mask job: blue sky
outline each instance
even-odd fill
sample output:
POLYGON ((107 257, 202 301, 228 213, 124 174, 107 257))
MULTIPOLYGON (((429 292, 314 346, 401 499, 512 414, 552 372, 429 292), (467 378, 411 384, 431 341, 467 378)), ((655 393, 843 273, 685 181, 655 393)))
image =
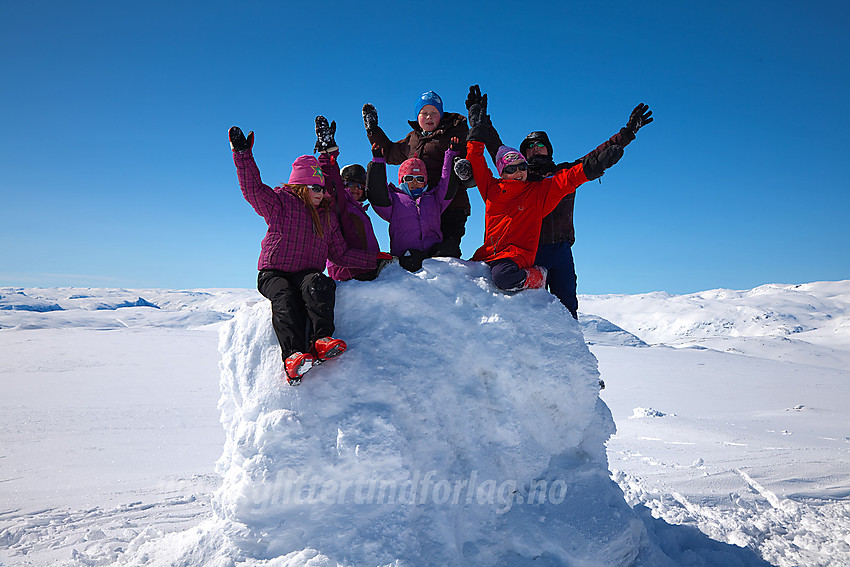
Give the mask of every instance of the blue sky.
MULTIPOLYGON (((506 142, 516 146, 531 129, 548 131, 557 161, 576 159, 618 131, 637 102, 649 103, 655 117, 602 181, 579 187, 576 203, 576 258, 580 293, 690 292, 720 287, 742 289, 764 284, 850 279, 850 189, 846 137, 850 127, 850 5, 844 2, 761 1, 757 2, 428 2, 165 2, 0 0, 1 100, 3 134, 0 138, 0 286, 198 287, 254 287, 259 244, 266 226, 241 196, 227 140, 230 125, 256 131, 255 156, 267 184, 286 181, 293 159, 313 150, 313 118, 320 113, 337 122, 342 163, 366 163, 371 156, 359 113, 364 101, 376 104, 383 129, 395 140, 407 135, 416 97, 431 88, 441 94, 447 111, 463 112, 468 85, 478 83, 489 96, 492 119, 506 142)), ((466 258, 482 243, 484 205, 472 189, 473 213, 462 245, 466 258)), ((378 239, 388 248, 386 223, 372 217, 378 239)))

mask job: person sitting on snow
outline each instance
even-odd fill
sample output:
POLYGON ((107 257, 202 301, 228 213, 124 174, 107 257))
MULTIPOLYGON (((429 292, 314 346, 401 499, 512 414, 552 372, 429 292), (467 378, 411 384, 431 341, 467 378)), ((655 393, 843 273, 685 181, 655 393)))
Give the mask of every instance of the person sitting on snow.
POLYGON ((340 231, 336 216, 330 210, 330 203, 325 198, 325 179, 317 159, 306 154, 295 160, 288 183, 273 189, 262 182, 259 171, 252 154, 254 132, 245 136, 240 128, 233 126, 228 132, 240 186, 244 197, 269 226, 262 242, 258 266, 258 291, 271 302, 273 328, 281 347, 284 372, 290 385, 298 385, 304 373, 316 364, 342 354, 348 348, 344 341, 332 337, 334 326, 335 282, 322 273, 329 258, 338 266, 372 270, 392 258, 386 253, 349 249, 340 231))
POLYGON ((386 163, 379 144, 373 144, 373 159, 368 168, 367 177, 367 193, 376 213, 389 223, 390 253, 399 258, 399 264, 408 271, 415 272, 421 268, 423 259, 438 255, 443 237, 441 230, 441 215, 451 203, 458 185, 456 176, 451 174, 453 160, 460 150, 461 142, 456 136, 444 153, 443 165, 440 179, 433 180, 423 160, 414 157, 404 161, 398 171, 399 187, 387 182, 386 163))
POLYGON ((528 161, 518 150, 502 145, 496 153, 495 160, 499 178, 494 178, 486 164, 484 152, 487 143, 499 139, 481 103, 477 102, 469 108, 469 128, 467 155, 474 179, 485 203, 485 227, 484 244, 473 254, 472 261, 485 261, 491 268, 491 278, 497 288, 508 292, 545 287, 547 275, 546 268, 535 263, 543 218, 582 183, 600 177, 605 170, 615 164, 623 154, 623 147, 611 145, 601 150, 591 152, 581 162, 541 180, 534 181, 528 180, 528 161))
MULTIPOLYGON (((575 235, 573 220, 575 193, 570 193, 564 197, 555 209, 543 219, 538 249, 534 264, 547 268, 547 288, 570 312, 574 318, 578 319, 577 279, 572 251, 575 235)), ((553 176, 557 171, 568 169, 581 162, 583 158, 570 162, 554 163, 552 145, 545 131, 534 131, 527 135, 518 148, 528 162, 528 180, 534 181, 553 176)), ((642 103, 634 108, 626 125, 593 151, 599 152, 612 145, 624 147, 634 140, 639 129, 654 120, 648 106, 642 103)), ((482 95, 478 84, 470 87, 466 103, 467 109, 476 104, 480 105, 483 113, 487 113, 487 95, 482 95)), ((501 140, 495 130, 487 142, 487 149, 495 162, 497 153, 502 144, 501 140)), ((455 165, 462 174, 465 170, 463 165, 455 165)), ((470 171, 461 175, 461 181, 467 176, 472 176, 470 171)))

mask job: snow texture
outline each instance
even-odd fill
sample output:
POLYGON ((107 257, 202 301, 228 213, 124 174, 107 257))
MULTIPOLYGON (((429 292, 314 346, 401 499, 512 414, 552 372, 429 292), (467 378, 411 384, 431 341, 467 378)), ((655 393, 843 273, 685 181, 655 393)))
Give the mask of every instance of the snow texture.
POLYGON ((345 355, 309 371, 298 389, 285 385, 267 302, 252 290, 0 289, 0 375, 6 395, 0 402, 3 427, 0 466, 0 565, 637 565, 844 565, 850 563, 850 433, 847 429, 850 282, 763 286, 750 291, 715 290, 694 295, 581 296, 580 326, 549 293, 537 290, 508 295, 493 290, 484 265, 454 260, 428 260, 416 275, 391 265, 376 282, 342 282, 337 293, 337 335, 350 345, 345 355), (608 387, 599 394, 600 371, 608 387), (221 425, 214 423, 216 396, 221 425))

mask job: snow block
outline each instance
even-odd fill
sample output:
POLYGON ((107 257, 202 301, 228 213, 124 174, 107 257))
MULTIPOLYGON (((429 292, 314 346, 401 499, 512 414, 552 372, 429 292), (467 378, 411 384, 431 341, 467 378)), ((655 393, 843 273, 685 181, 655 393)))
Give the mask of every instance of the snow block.
POLYGON ((611 414, 598 395, 597 361, 586 347, 579 325, 553 296, 540 289, 509 295, 494 289, 484 264, 428 259, 416 275, 390 265, 375 282, 345 282, 338 284, 335 335, 349 343, 345 354, 307 372, 300 387, 289 387, 282 376, 280 350, 272 329, 268 302, 245 307, 221 331, 221 419, 227 438, 217 468, 223 483, 212 500, 220 531, 229 542, 219 550, 231 561, 280 565, 597 565, 667 564, 650 543, 644 526, 609 476, 604 443, 615 430, 611 414))

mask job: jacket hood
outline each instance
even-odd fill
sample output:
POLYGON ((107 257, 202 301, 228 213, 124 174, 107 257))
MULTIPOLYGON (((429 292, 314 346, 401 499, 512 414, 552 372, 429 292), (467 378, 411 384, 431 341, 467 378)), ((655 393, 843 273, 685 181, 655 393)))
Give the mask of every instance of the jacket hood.
POLYGON ((525 156, 526 152, 532 143, 535 142, 543 143, 547 147, 550 157, 553 156, 553 147, 545 131, 533 131, 527 135, 520 145, 520 152, 525 156))

